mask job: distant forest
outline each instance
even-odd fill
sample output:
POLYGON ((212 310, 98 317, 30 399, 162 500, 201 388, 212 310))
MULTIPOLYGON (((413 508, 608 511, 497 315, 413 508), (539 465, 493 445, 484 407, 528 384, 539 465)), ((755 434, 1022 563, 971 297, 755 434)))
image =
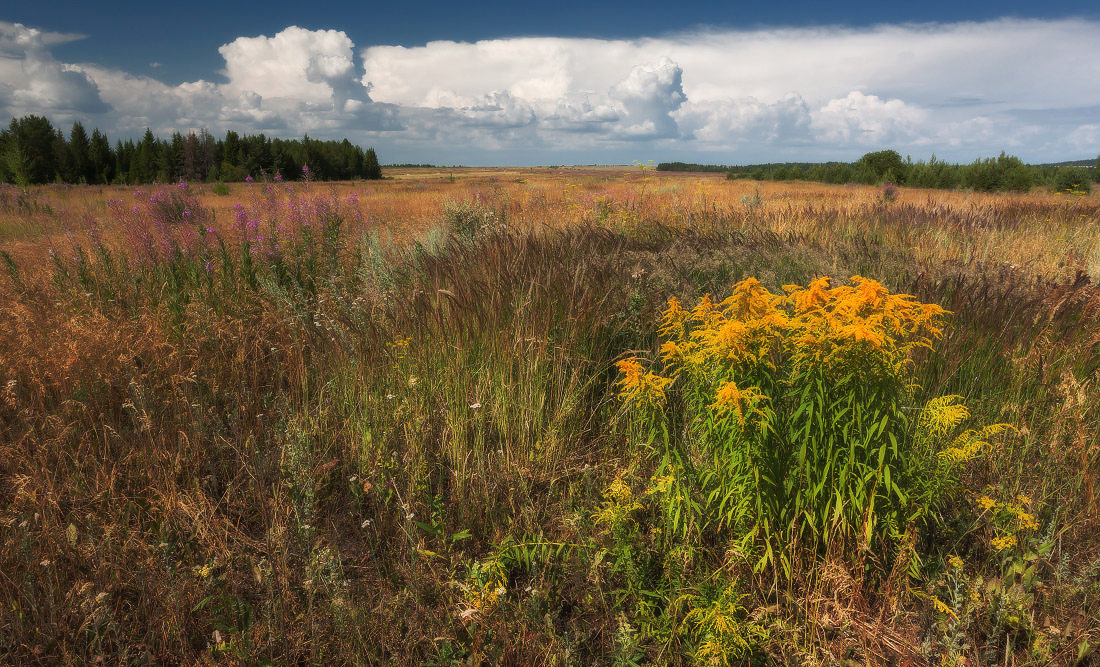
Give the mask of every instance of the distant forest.
POLYGON ((884 150, 866 154, 856 162, 835 162, 815 163, 797 162, 754 164, 735 166, 669 162, 657 164, 658 171, 726 172, 727 178, 783 181, 800 180, 842 184, 847 183, 881 184, 888 182, 899 185, 944 189, 965 188, 981 191, 1025 191, 1034 186, 1046 186, 1063 191, 1088 192, 1092 182, 1100 181, 1100 156, 1094 164, 1090 160, 1030 166, 1016 157, 1003 154, 995 158, 980 159, 968 164, 953 164, 938 160, 934 156, 928 161, 903 160, 896 150, 884 150))
POLYGON ((24 185, 45 183, 134 184, 157 182, 241 181, 275 176, 288 180, 314 179, 323 180, 381 179, 382 173, 374 148, 364 149, 348 141, 318 140, 306 136, 299 140, 288 140, 228 131, 223 138, 216 138, 205 130, 183 134, 176 132, 168 139, 158 138, 147 128, 141 140, 116 141, 113 147, 105 133, 95 128, 90 135, 79 121, 73 124, 68 136, 43 116, 30 115, 11 120, 8 127, 0 132, 0 181, 24 185))

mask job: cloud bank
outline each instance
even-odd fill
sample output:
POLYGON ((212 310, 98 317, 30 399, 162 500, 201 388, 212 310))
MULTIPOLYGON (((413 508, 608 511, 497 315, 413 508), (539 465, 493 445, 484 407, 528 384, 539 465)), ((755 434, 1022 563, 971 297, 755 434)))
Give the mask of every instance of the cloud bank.
POLYGON ((823 28, 704 32, 631 40, 532 37, 463 42, 438 41, 415 47, 377 45, 358 50, 346 32, 289 27, 272 36, 241 37, 218 48, 225 62, 221 82, 202 80, 175 85, 90 63, 63 63, 52 57, 51 46, 79 38, 0 21, 0 111, 8 115, 44 114, 61 123, 82 119, 119 134, 198 128, 293 135, 344 136, 381 147, 384 159, 476 163, 600 162, 650 158, 730 162, 851 158, 869 150, 891 146, 915 156, 966 160, 1007 150, 1033 161, 1091 156, 1100 151, 1100 22, 1007 19, 981 23, 888 25, 865 29, 823 28))

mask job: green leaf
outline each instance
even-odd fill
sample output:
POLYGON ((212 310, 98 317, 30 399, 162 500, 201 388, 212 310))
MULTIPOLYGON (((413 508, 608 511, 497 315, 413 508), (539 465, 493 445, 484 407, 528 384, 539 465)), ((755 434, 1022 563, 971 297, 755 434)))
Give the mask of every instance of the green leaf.
POLYGON ((1080 664, 1086 658, 1093 653, 1093 648, 1087 640, 1082 640, 1078 646, 1076 663, 1080 664))
POLYGON ((443 536, 444 534, 443 530, 436 526, 414 521, 415 525, 422 530, 430 534, 437 536, 443 536))

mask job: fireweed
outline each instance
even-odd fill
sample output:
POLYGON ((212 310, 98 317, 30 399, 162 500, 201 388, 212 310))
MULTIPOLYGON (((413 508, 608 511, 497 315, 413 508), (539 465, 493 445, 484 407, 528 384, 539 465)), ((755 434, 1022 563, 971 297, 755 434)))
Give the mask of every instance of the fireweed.
POLYGON ((233 205, 231 222, 218 223, 212 210, 203 207, 197 194, 184 182, 150 191, 135 189, 128 200, 110 200, 107 205, 121 236, 113 241, 105 239, 99 222, 89 219, 85 239, 71 233, 73 249, 54 256, 56 283, 70 285, 110 303, 135 305, 140 301, 166 302, 177 312, 197 294, 214 304, 267 282, 285 289, 302 289, 311 294, 341 273, 340 256, 350 229, 361 232, 363 217, 354 198, 339 199, 332 193, 319 193, 309 186, 266 184, 247 201, 233 205))
MULTIPOLYGON (((160 187, 151 193, 141 189, 133 190, 130 201, 118 199, 109 200, 107 204, 114 220, 122 230, 131 259, 143 263, 153 263, 170 259, 178 255, 195 255, 210 251, 212 215, 211 211, 203 207, 198 197, 188 184, 182 181, 174 186, 160 187)), ((93 242, 98 245, 99 241, 93 233, 93 242)))
POLYGON ((882 554, 881 548, 898 544, 907 529, 920 522, 958 486, 951 483, 964 463, 989 448, 985 438, 1003 429, 999 426, 953 434, 968 414, 956 397, 940 397, 921 409, 912 405, 916 386, 911 379, 912 354, 917 348, 928 348, 940 336, 948 314, 944 309, 889 290, 874 280, 853 276, 851 285, 833 287, 822 277, 805 286, 784 285, 784 294, 773 294, 752 277, 736 284, 731 295, 718 303, 704 295, 691 310, 671 298, 660 322, 660 369, 649 370, 635 357, 619 362, 621 397, 629 410, 633 427, 650 442, 661 459, 659 472, 675 481, 666 510, 666 534, 671 540, 699 532, 728 537, 745 553, 753 553, 758 570, 773 563, 789 573, 795 544, 814 554, 832 548, 882 554))

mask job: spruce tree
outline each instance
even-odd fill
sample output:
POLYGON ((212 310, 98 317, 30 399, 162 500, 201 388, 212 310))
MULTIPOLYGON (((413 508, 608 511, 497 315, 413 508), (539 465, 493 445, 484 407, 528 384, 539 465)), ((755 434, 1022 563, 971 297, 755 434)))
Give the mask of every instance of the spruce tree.
POLYGON ((363 170, 365 179, 372 180, 377 180, 382 178, 382 171, 374 148, 372 147, 367 149, 364 159, 364 165, 363 170))
POLYGON ((11 135, 6 142, 6 153, 4 158, 15 182, 22 184, 36 184, 52 182, 57 177, 58 157, 56 146, 56 134, 48 119, 42 116, 29 115, 19 119, 12 119, 7 132, 11 135))
POLYGON ((95 175, 91 165, 91 145, 85 127, 78 121, 73 124, 69 140, 69 148, 71 172, 70 177, 71 182, 77 182, 90 183, 95 181, 95 175))
POLYGON ((128 182, 132 184, 151 183, 156 175, 157 161, 157 152, 156 139, 148 127, 141 141, 137 146, 128 173, 128 182))
POLYGON ((114 176, 114 164, 115 160, 107 136, 94 128, 91 138, 89 156, 91 177, 88 183, 109 184, 114 176))

